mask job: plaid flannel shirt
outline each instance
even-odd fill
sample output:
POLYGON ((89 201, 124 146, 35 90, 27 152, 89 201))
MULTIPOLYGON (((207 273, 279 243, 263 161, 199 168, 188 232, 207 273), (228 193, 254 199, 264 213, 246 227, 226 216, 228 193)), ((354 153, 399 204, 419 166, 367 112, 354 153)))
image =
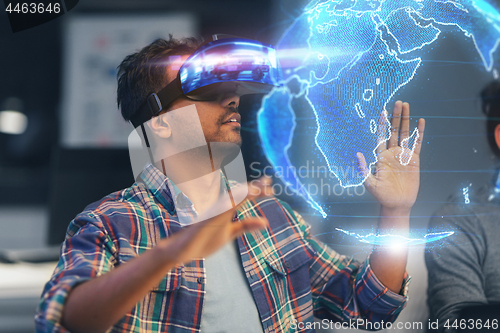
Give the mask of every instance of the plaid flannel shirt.
MULTIPOLYGON (((401 295, 394 293, 379 282, 370 267, 368 259, 362 263, 338 254, 313 237, 309 227, 300 216, 285 203, 272 197, 259 200, 246 201, 238 213, 239 220, 249 216, 266 216, 270 225, 265 230, 247 233, 237 239, 244 270, 254 298, 265 333, 277 332, 314 331, 306 325, 313 322, 313 315, 335 321, 345 321, 362 319, 374 322, 393 322, 407 302, 406 292, 409 279, 406 273, 401 295)), ((155 167, 148 165, 141 175, 141 179, 129 188, 116 192, 89 206, 70 223, 65 240, 61 248, 61 257, 52 277, 45 287, 35 318, 37 332, 68 332, 60 323, 65 301, 70 290, 82 282, 106 273, 151 248, 161 239, 169 236, 182 228, 178 221, 168 179, 155 167)), ((200 259, 174 268, 136 306, 111 328, 108 332, 199 332, 205 293, 205 277, 204 260, 200 259)))

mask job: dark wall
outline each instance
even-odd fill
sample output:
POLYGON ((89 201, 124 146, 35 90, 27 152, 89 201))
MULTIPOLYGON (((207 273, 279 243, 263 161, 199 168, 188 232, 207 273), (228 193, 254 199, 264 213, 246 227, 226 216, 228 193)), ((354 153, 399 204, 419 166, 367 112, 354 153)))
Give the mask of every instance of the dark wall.
MULTIPOLYGON (((49 168, 54 150, 58 145, 58 115, 60 106, 62 45, 63 21, 70 15, 98 13, 111 14, 127 14, 169 12, 192 12, 198 20, 200 35, 206 39, 215 33, 226 33, 251 38, 257 37, 266 42, 273 42, 268 29, 272 22, 272 1, 256 0, 232 1, 228 0, 212 1, 190 0, 186 1, 142 0, 131 1, 115 0, 102 1, 88 0, 81 2, 69 13, 60 18, 28 30, 13 34, 6 15, 0 15, 0 41, 1 45, 0 60, 0 107, 8 97, 17 97, 23 101, 23 112, 29 117, 28 128, 24 134, 17 136, 0 134, 0 204, 38 204, 47 203, 50 178, 49 168)), ((165 36, 170 32, 166 31, 165 36)))

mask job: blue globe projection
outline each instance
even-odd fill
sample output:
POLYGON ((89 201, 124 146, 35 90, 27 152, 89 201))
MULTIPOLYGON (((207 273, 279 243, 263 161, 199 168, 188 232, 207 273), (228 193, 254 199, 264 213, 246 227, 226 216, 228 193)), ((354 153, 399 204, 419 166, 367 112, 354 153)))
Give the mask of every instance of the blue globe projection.
MULTIPOLYGON (((324 160, 330 173, 337 179, 342 187, 360 186, 366 180, 360 172, 344 172, 357 165, 356 152, 362 152, 370 166, 376 163, 376 148, 381 142, 376 134, 382 109, 386 110, 394 94, 412 80, 425 59, 426 53, 423 49, 431 46, 442 34, 461 34, 466 38, 472 40, 486 70, 493 71, 493 56, 500 41, 500 13, 485 0, 331 0, 327 1, 313 0, 304 8, 302 13, 285 32, 277 45, 278 52, 283 69, 283 86, 276 88, 265 97, 257 116, 259 133, 265 154, 273 168, 283 170, 297 170, 289 155, 295 133, 297 113, 292 102, 295 97, 303 96, 309 105, 317 126, 314 144, 324 160), (290 88, 290 82, 295 82, 294 89, 290 88)), ((319 202, 303 183, 297 172, 280 172, 279 176, 286 186, 305 200, 324 217, 328 216, 319 202)), ((390 126, 387 126, 386 141, 390 135, 390 126)), ((418 133, 413 131, 412 141, 418 133)))

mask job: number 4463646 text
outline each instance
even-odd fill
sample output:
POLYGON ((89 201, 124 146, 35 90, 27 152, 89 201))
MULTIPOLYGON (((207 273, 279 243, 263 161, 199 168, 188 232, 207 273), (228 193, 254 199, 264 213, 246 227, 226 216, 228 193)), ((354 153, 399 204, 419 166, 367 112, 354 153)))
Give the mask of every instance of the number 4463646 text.
POLYGON ((53 13, 57 14, 61 12, 61 7, 60 3, 50 3, 46 4, 42 3, 8 3, 6 10, 9 14, 10 13, 28 14, 29 13, 34 14, 53 13))

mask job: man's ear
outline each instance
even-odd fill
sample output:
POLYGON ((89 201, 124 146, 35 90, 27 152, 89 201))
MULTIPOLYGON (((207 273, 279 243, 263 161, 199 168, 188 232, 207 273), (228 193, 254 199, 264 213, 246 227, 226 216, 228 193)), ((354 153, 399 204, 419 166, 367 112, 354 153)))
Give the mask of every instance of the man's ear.
POLYGON ((500 150, 500 124, 498 124, 495 128, 494 133, 495 141, 497 145, 497 146, 500 150))
POLYGON ((170 138, 172 134, 172 129, 169 123, 167 118, 166 113, 165 113, 153 118, 149 121, 147 123, 152 133, 156 136, 163 139, 170 138))

